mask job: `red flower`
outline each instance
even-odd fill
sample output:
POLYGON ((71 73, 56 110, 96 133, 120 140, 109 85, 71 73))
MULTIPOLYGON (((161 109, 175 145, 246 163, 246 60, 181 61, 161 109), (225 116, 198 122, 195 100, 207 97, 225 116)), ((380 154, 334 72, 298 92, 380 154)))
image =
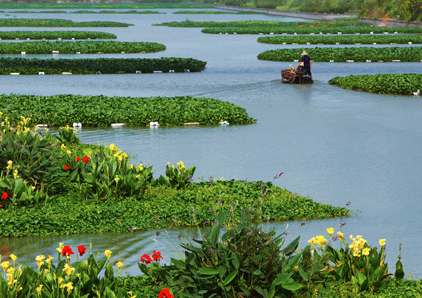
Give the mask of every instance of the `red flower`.
POLYGON ((3 207, 3 205, 0 205, 0 207, 3 207))
POLYGON ((149 255, 145 254, 141 257, 141 262, 144 263, 148 264, 152 262, 153 261, 150 257, 149 255))
POLYGON ((154 250, 152 256, 153 260, 159 262, 161 258, 162 259, 164 258, 162 257, 160 252, 156 252, 156 250, 154 250))
POLYGON ((79 254, 81 257, 85 254, 86 250, 86 249, 85 245, 79 245, 81 246, 77 246, 79 254))
POLYGON ((7 199, 8 197, 8 193, 4 191, 2 195, 1 199, 7 199))
POLYGON ((80 159, 77 155, 76 157, 76 162, 79 162, 80 160, 80 159))
POLYGON ((64 170, 69 170, 70 169, 68 165, 65 165, 64 168, 64 170))
POLYGON ((74 254, 74 253, 70 247, 71 246, 64 246, 62 250, 62 255, 64 256, 69 255, 69 256, 73 254, 74 254))
POLYGON ((158 294, 158 298, 176 298, 171 294, 169 289, 164 289, 158 294))
POLYGON ((82 161, 83 162, 85 162, 87 164, 89 161, 89 157, 87 156, 83 158, 82 161))

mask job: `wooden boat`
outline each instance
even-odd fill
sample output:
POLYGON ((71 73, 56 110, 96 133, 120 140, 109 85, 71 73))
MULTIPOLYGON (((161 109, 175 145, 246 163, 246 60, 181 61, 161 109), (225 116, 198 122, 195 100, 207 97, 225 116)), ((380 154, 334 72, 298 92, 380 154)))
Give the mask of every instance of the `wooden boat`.
POLYGON ((293 71, 289 69, 286 69, 281 71, 282 83, 301 84, 311 84, 313 83, 312 76, 306 75, 305 76, 303 71, 297 70, 293 71))

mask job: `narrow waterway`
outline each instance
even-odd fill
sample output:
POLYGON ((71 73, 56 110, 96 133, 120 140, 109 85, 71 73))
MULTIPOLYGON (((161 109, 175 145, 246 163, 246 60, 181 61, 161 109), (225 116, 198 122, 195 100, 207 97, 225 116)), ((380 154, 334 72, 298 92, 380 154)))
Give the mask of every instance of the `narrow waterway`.
MULTIPOLYGON (((232 102, 246 109, 257 121, 255 125, 219 127, 196 127, 93 129, 83 128, 78 135, 86 143, 116 144, 123 150, 134 155, 134 161, 153 164, 155 177, 164 173, 166 163, 183 160, 187 166, 196 165, 195 179, 214 177, 219 178, 273 181, 275 173, 284 172, 275 184, 320 202, 340 206, 348 202, 356 214, 350 218, 309 221, 303 226, 298 222, 288 224, 291 237, 302 235, 302 247, 313 236, 325 233, 326 228, 333 227, 338 231, 340 222, 347 222, 340 230, 346 234, 361 235, 375 246, 380 238, 387 238, 387 259, 393 272, 399 243, 403 242, 403 260, 406 274, 412 272, 418 277, 422 277, 422 264, 418 256, 419 248, 422 243, 422 224, 419 217, 422 212, 422 152, 422 100, 418 97, 378 95, 340 89, 327 83, 333 77, 354 74, 399 73, 420 72, 421 63, 314 63, 313 73, 315 84, 307 86, 281 84, 280 70, 287 68, 290 63, 260 61, 255 57, 263 51, 283 47, 256 43, 257 35, 217 35, 203 34, 199 28, 172 28, 151 26, 151 24, 177 20, 275 20, 290 21, 294 19, 261 15, 172 15, 170 10, 162 10, 169 13, 160 15, 36 14, 13 14, 8 17, 43 18, 64 18, 79 21, 103 20, 128 22, 136 25, 128 28, 95 28, 91 29, 117 34, 119 41, 152 41, 165 44, 167 48, 165 52, 150 54, 79 55, 62 55, 58 57, 190 57, 209 62, 202 73, 47 76, 0 76, 3 93, 37 94, 41 95, 64 94, 139 96, 184 96, 210 97, 232 102)), ((115 261, 122 259, 127 273, 135 275, 140 273, 137 264, 141 255, 156 249, 161 251, 167 263, 172 252, 176 251, 179 231, 168 231, 169 237, 162 231, 71 235, 48 237, 0 238, 0 242, 25 262, 35 264, 35 256, 39 254, 54 255, 59 242, 75 247, 80 244, 93 244, 94 251, 112 250, 115 261)), ((195 229, 188 229, 181 232, 191 237, 199 232, 195 229)), ((282 232, 286 227, 285 223, 269 224, 282 232)), ((59 30, 86 30, 89 28, 59 28, 59 30)), ((23 28, 23 30, 46 30, 42 28, 23 28)), ((51 58, 51 55, 37 56, 26 56, 51 58)))

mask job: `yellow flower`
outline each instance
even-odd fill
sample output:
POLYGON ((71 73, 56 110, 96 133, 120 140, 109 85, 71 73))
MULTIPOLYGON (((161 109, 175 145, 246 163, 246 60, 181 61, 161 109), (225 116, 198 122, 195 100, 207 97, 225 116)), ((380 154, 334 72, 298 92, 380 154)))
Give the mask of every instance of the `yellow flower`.
POLYGON ((18 174, 18 170, 15 169, 13 172, 13 175, 15 179, 17 178, 18 174))
POLYGON ((43 259, 44 261, 45 257, 44 255, 40 255, 36 257, 37 264, 39 268, 44 264, 43 259))
POLYGON ((67 156, 68 154, 70 156, 72 152, 69 150, 67 150, 66 154, 67 152, 67 156))
POLYGON ((128 158, 128 156, 126 152, 123 152, 122 156, 126 159, 128 158))
POLYGON ((50 130, 48 128, 44 128, 44 131, 47 132, 50 130))
POLYGON ((119 271, 120 269, 123 265, 123 263, 119 261, 117 264, 116 262, 116 264, 118 268, 119 271))
POLYGON ((11 258, 13 262, 15 262, 17 258, 17 256, 13 254, 11 254, 10 257, 11 258))
POLYGON ((330 236, 331 237, 334 232, 334 228, 328 228, 326 231, 330 236))
POLYGON ((362 254, 365 256, 368 256, 371 249, 367 247, 362 250, 362 254))
POLYGON ((31 187, 33 191, 37 188, 34 186, 31 187))
POLYGON ((61 146, 61 149, 65 151, 66 149, 66 147, 63 143, 61 146))
POLYGON ((64 243, 59 243, 59 247, 55 249, 60 253, 62 253, 62 250, 64 243))
POLYGON ((104 253, 107 258, 107 260, 109 260, 111 256, 112 252, 113 251, 108 250, 107 249, 104 253))
POLYGON ((71 282, 69 282, 63 286, 67 287, 67 290, 69 294, 73 289, 73 283, 71 282))
POLYGON ((169 164, 171 163, 167 162, 167 166, 171 165, 169 164))
POLYGON ((64 279, 61 277, 59 277, 58 280, 58 285, 60 285, 63 281, 64 279))
POLYGON ((36 125, 34 128, 35 133, 38 129, 38 126, 36 125))
POLYGON ((134 165, 132 164, 130 164, 130 169, 133 169, 134 167, 134 165))
POLYGON ((49 255, 49 257, 46 261, 47 264, 50 265, 51 265, 51 262, 54 258, 49 255))
POLYGON ((353 250, 353 255, 356 257, 360 257, 360 250, 356 249, 353 250))
POLYGON ((65 271, 68 276, 71 276, 75 270, 76 269, 70 266, 66 263, 64 268, 63 271, 65 271))
POLYGON ((9 261, 5 261, 1 263, 1 267, 2 267, 5 272, 6 270, 9 266, 9 264, 10 266, 9 261))
POLYGON ((307 241, 313 246, 315 246, 317 243, 317 241, 315 237, 314 237, 309 240, 307 241))
POLYGON ((39 294, 41 294, 42 289, 43 285, 41 283, 36 289, 39 294))
POLYGON ((118 161, 121 162, 122 162, 123 158, 123 156, 121 155, 118 156, 118 161))
POLYGON ((139 174, 135 176, 135 178, 140 179, 141 177, 141 175, 139 174))
POLYGON ((338 238, 341 240, 345 239, 344 238, 344 233, 342 233, 339 231, 338 233, 337 231, 338 238))
POLYGON ((138 168, 141 172, 144 168, 143 169, 143 164, 141 163, 138 167, 138 168))
POLYGON ((117 184, 120 179, 116 174, 116 178, 115 176, 114 180, 116 183, 117 184))
POLYGON ((14 163, 10 160, 6 163, 8 163, 7 169, 11 169, 13 164, 14 163))
POLYGON ((130 298, 136 298, 136 295, 133 295, 131 291, 128 292, 128 293, 130 296, 130 298))
POLYGON ((116 149, 116 147, 113 142, 110 146, 110 148, 112 151, 113 153, 116 149))
POLYGON ((379 242, 380 246, 385 246, 386 239, 380 239, 379 242))
POLYGON ((324 236, 320 235, 318 236, 316 236, 317 243, 322 246, 326 246, 325 245, 327 241, 327 240, 324 236))

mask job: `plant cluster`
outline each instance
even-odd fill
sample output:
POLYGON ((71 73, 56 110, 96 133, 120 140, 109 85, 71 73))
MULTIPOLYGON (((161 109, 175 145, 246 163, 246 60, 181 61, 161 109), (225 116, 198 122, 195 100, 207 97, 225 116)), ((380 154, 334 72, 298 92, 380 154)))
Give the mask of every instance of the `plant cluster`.
POLYGON ((172 13, 175 14, 263 14, 263 13, 251 11, 241 11, 237 12, 219 11, 206 11, 202 10, 194 11, 188 11, 184 10, 186 11, 177 11, 172 13))
MULTIPOLYGON (((348 60, 352 60, 356 62, 365 62, 369 60, 373 62, 391 62, 394 60, 399 60, 403 62, 420 62, 422 59, 422 49, 419 47, 383 47, 377 48, 371 47, 349 48, 317 48, 311 48, 305 49, 309 54, 312 60, 316 62, 328 62, 332 60, 335 62, 345 62, 348 60)), ((293 61, 301 57, 301 53, 304 49, 279 49, 277 50, 269 50, 258 55, 258 60, 283 61, 293 61)))
POLYGON ((55 13, 53 14, 60 13, 83 13, 94 14, 98 13, 105 14, 162 14, 161 12, 155 11, 148 11, 144 10, 140 11, 134 10, 126 11, 100 10, 102 11, 85 10, 73 11, 55 10, 57 11, 49 10, 45 11, 33 10, 21 10, 19 11, 0 11, 2 13, 55 13))
POLYGON ((202 125, 218 125, 222 118, 233 124, 248 124, 255 123, 255 119, 249 117, 244 109, 231 103, 209 98, 179 97, 152 97, 148 98, 68 95, 40 96, 28 95, 0 95, 0 108, 5 110, 5 114, 11 122, 20 122, 21 116, 29 111, 31 119, 27 121, 30 125, 45 124, 58 127, 74 123, 81 123, 85 126, 93 127, 104 126, 109 126, 113 123, 124 123, 130 126, 148 126, 151 121, 158 121, 161 126, 178 125, 188 122, 198 122, 202 125))
POLYGON ((171 69, 175 72, 184 72, 188 69, 192 72, 197 72, 201 71, 205 68, 206 62, 190 58, 180 58, 167 57, 163 58, 145 58, 141 59, 137 58, 108 58, 86 59, 47 59, 7 58, 0 58, 0 74, 19 73, 25 75, 39 74, 40 71, 46 74, 61 74, 64 72, 70 72, 73 74, 112 74, 135 73, 139 72, 146 73, 152 73, 155 71, 169 72, 171 69))
POLYGON ((23 50, 27 54, 50 54, 54 51, 58 51, 62 54, 74 54, 79 51, 81 54, 90 53, 119 53, 123 52, 132 53, 151 53, 163 51, 167 48, 164 45, 153 42, 129 42, 107 41, 58 41, 54 42, 44 41, 30 41, 32 42, 8 43, 3 43, 0 49, 0 54, 20 54, 23 50))
POLYGON ((181 3, 178 1, 167 0, 162 3, 143 3, 139 2, 135 3, 84 3, 80 2, 66 3, 44 2, 30 2, 26 3, 12 2, 3 2, 1 7, 4 9, 143 9, 176 8, 214 8, 211 6, 207 6, 195 4, 187 3, 181 3))
POLYGON ((386 94, 411 95, 422 86, 422 74, 377 74, 375 75, 352 75, 345 77, 336 77, 330 80, 329 79, 329 84, 337 85, 345 89, 365 91, 373 93, 386 94))
POLYGON ((322 36, 318 35, 310 36, 305 36, 280 36, 262 37, 258 38, 258 42, 262 43, 275 44, 294 44, 292 43, 301 44, 347 44, 371 44, 375 43, 380 44, 388 44, 392 43, 397 44, 406 44, 410 42, 414 44, 418 44, 422 43, 422 35, 365 35, 345 36, 341 35, 333 36, 322 36))
POLYGON ((65 39, 116 39, 116 35, 109 33, 104 32, 88 31, 0 31, 0 38, 3 40, 28 39, 60 39, 58 38, 65 39))
POLYGON ((128 24, 119 22, 103 21, 81 22, 74 22, 70 20, 56 19, 14 19, 11 18, 7 19, 0 19, 0 27, 127 27, 132 25, 128 24))

